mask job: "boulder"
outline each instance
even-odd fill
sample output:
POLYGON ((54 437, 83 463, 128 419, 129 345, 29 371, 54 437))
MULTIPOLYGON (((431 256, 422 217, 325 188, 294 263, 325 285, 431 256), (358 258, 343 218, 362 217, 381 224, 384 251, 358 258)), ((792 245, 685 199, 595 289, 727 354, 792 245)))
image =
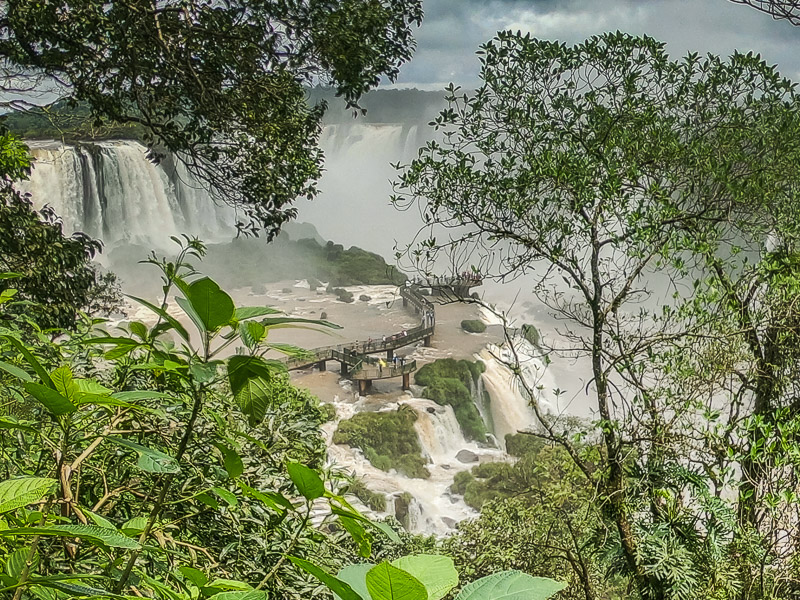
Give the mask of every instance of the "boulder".
POLYGON ((461 449, 456 455, 456 459, 460 462, 465 464, 479 462, 479 456, 475 453, 471 451, 466 449, 461 449))

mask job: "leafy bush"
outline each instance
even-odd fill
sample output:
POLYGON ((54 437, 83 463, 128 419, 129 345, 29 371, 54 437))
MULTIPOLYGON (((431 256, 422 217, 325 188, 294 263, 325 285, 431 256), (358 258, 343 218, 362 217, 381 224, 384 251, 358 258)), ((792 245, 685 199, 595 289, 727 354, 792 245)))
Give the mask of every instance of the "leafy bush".
POLYGON ((482 333, 486 331, 486 325, 482 321, 474 319, 470 319, 466 320, 461 320, 461 329, 469 333, 482 333))
POLYGON ((486 430, 485 425, 473 400, 470 389, 476 384, 480 375, 485 369, 485 365, 481 361, 472 362, 464 360, 440 359, 422 366, 415 374, 415 383, 426 386, 423 396, 441 405, 452 405, 457 420, 466 438, 479 441, 486 441, 486 430))
POLYGON ((348 487, 347 492, 355 496, 362 502, 372 510, 376 512, 385 512, 387 504, 385 495, 380 493, 374 492, 368 488, 362 479, 356 477, 348 487))
POLYGON ((540 341, 540 335, 536 327, 530 324, 524 324, 521 329, 522 336, 533 346, 538 346, 540 341))
POLYGON ((376 413, 357 413, 351 418, 340 422, 332 442, 360 448, 372 465, 379 469, 387 471, 393 468, 404 475, 414 478, 429 478, 430 474, 426 467, 418 437, 413 425, 417 418, 416 412, 408 406, 401 406, 395 411, 376 413))

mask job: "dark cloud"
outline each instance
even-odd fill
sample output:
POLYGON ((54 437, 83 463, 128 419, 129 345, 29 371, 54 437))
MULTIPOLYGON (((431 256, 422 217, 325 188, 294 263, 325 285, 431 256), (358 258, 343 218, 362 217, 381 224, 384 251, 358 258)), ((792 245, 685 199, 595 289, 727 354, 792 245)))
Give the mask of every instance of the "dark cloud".
POLYGON ((469 87, 477 84, 478 62, 474 53, 481 44, 503 29, 522 30, 538 37, 575 43, 590 36, 611 30, 620 30, 635 34, 647 34, 666 42, 668 51, 675 57, 691 51, 708 52, 728 56, 735 50, 759 52, 768 63, 777 65, 785 76, 800 81, 800 27, 772 20, 770 16, 726 0, 425 0, 426 19, 418 33, 418 50, 413 61, 403 70, 399 84, 433 87, 452 81, 469 87))

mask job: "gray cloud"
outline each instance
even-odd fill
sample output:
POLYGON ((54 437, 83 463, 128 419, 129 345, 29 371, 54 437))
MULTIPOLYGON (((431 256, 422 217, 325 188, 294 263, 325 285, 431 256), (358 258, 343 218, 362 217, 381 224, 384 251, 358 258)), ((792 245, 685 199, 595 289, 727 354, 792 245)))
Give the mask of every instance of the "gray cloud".
POLYGON ((646 34, 666 42, 668 51, 675 57, 694 51, 729 56, 734 50, 758 52, 769 64, 777 64, 783 75, 800 81, 800 29, 785 22, 776 22, 769 16, 747 7, 722 0, 425 0, 426 18, 417 35, 418 49, 414 59, 404 69, 398 82, 402 86, 440 87, 450 81, 466 86, 478 84, 478 61, 474 54, 480 44, 490 39, 499 30, 509 29, 529 32, 537 37, 575 43, 587 37, 611 30, 620 30, 633 34, 646 34))

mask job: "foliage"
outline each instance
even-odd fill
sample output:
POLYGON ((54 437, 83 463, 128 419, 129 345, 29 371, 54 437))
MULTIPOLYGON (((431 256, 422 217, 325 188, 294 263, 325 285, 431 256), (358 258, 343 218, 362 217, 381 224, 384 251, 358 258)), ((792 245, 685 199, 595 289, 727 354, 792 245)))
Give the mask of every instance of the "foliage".
MULTIPOLYGON (((458 575, 450 558, 440 555, 418 554, 398 558, 390 562, 384 561, 378 564, 358 564, 345 567, 335 577, 312 566, 307 569, 344 600, 440 600, 458 584, 458 575)), ((463 588, 455 600, 546 600, 565 587, 562 583, 546 578, 533 577, 518 571, 503 571, 473 582, 463 588)), ((295 561, 300 567, 305 567, 303 561, 295 561)))
POLYGON ((476 385, 481 373, 485 370, 484 364, 479 361, 472 362, 467 360, 439 359, 432 363, 424 364, 415 374, 415 384, 426 386, 423 396, 434 401, 438 404, 452 406, 457 420, 466 438, 479 441, 486 441, 486 431, 485 424, 474 402, 471 391, 476 385))
MULTIPOLYGON (((368 556, 374 526, 329 488, 315 468, 324 460, 324 441, 318 429, 323 417, 315 398, 289 384, 280 362, 263 357, 272 348, 294 355, 302 350, 268 342, 269 328, 294 322, 268 307, 237 307, 212 280, 197 275, 185 260, 202 256, 203 246, 195 240, 186 240, 176 261, 150 258, 163 271, 164 303, 140 302, 156 315, 150 324, 135 320, 120 332, 101 329, 102 321, 84 321, 84 326, 54 342, 46 337, 23 341, 13 316, 5 319, 0 334, 2 414, 0 432, 3 478, 0 484, 2 590, 19 600, 23 592, 52 600, 73 595, 105 596, 130 592, 180 600, 207 598, 221 593, 238 592, 263 599, 265 593, 313 596, 316 586, 287 560, 287 552, 337 566, 345 555, 338 541, 344 531, 357 541, 359 554, 368 556), (192 334, 167 310, 172 289, 179 291, 177 302, 196 329, 192 334), (311 505, 323 498, 329 510, 320 530, 310 525, 311 505), (224 359, 219 354, 237 341, 241 352, 224 359)), ((334 327, 321 320, 314 326, 334 327)))
POLYGON ((524 324, 521 329, 521 332, 523 336, 532 346, 537 347, 539 346, 540 338, 539 332, 534 325, 530 324, 524 324))
POLYGON ((789 415, 796 395, 796 313, 786 295, 797 272, 788 261, 778 261, 785 285, 775 286, 760 263, 777 249, 784 258, 796 254, 800 102, 795 86, 755 55, 736 53, 728 60, 691 54, 678 61, 669 58, 660 42, 611 32, 572 46, 505 31, 480 49, 482 85, 471 95, 450 86, 447 107, 434 122, 442 141, 429 142, 401 173, 394 202, 402 209, 417 201, 430 233, 408 256, 424 271, 444 252, 457 270, 476 264, 502 278, 534 273, 533 292, 563 323, 561 341, 591 367, 589 391, 598 420, 590 434, 600 436, 603 451, 585 455, 555 417, 542 411, 535 383, 525 381, 520 357, 509 347, 509 364, 549 439, 562 447, 585 477, 585 487, 599 492, 599 504, 610 532, 605 549, 619 573, 630 580, 633 594, 646 598, 765 598, 787 596, 791 559, 781 553, 774 531, 779 522, 793 522, 797 502, 791 494, 782 501, 782 518, 766 505, 778 489, 797 485, 787 474, 793 470, 794 443, 775 432, 794 430, 789 415), (438 237, 442 229, 469 233, 438 237))
POLYGON ((470 320, 462 320, 460 325, 463 330, 469 333, 482 333, 486 331, 486 326, 483 322, 479 320, 472 319, 470 320))
MULTIPOLYGON (((160 147, 185 161, 193 174, 229 202, 242 206, 254 226, 275 234, 282 223, 296 214, 289 204, 298 196, 314 197, 323 158, 317 144, 324 105, 309 107, 303 85, 330 82, 353 108, 361 94, 378 84, 383 76, 394 79, 413 51, 412 28, 422 20, 421 2, 414 0, 359 0, 282 3, 234 1, 220 5, 169 0, 154 5, 143 0, 109 2, 72 0, 57 4, 43 1, 11 0, 0 8, 0 54, 5 64, 7 87, 24 98, 48 84, 69 99, 68 106, 83 102, 96 126, 137 124, 146 130, 142 136, 150 148, 160 147)), ((25 106, 24 101, 11 101, 13 107, 25 106)))
MULTIPOLYGON (((49 206, 37 212, 33 207, 29 196, 18 193, 12 186, 14 182, 27 179, 30 169, 30 160, 26 146, 0 127, 0 271, 16 273, 21 276, 13 281, 13 289, 17 290, 15 302, 5 307, 7 311, 25 314, 36 321, 41 328, 70 328, 75 326, 79 311, 108 314, 117 309, 122 300, 113 274, 102 274, 91 261, 101 251, 101 243, 81 233, 76 233, 69 237, 63 235, 61 223, 49 206)), ((0 281, 0 292, 11 289, 5 281, 0 281)))
POLYGON ((425 465, 425 459, 420 455, 422 451, 414 425, 418 417, 415 411, 407 406, 400 406, 397 410, 385 412, 359 412, 349 419, 340 421, 332 442, 360 448, 373 466, 385 471, 393 469, 411 478, 427 478, 431 476, 425 465))
POLYGON ((385 512, 387 505, 385 494, 378 493, 370 490, 362 479, 356 477, 347 488, 347 493, 352 494, 372 510, 376 512, 385 512))

